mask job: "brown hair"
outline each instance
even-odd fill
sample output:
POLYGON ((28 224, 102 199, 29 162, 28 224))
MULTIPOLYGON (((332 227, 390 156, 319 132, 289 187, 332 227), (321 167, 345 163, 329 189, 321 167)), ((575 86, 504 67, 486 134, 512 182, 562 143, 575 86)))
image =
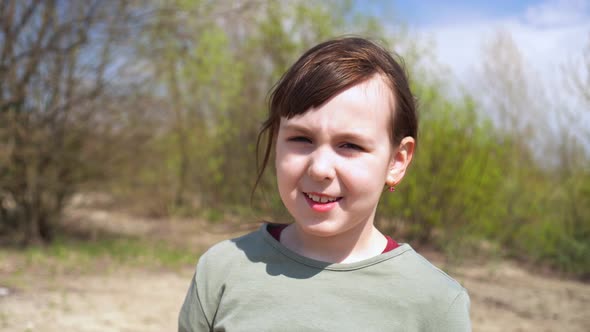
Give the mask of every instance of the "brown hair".
POLYGON ((282 77, 274 87, 271 93, 269 101, 269 115, 259 132, 256 147, 257 154, 262 140, 267 133, 263 159, 261 168, 257 159, 258 173, 254 188, 258 185, 269 161, 274 139, 277 134, 281 117, 291 118, 321 105, 342 91, 367 80, 379 73, 392 90, 394 101, 392 106, 391 142, 395 145, 399 144, 403 138, 409 136, 417 140, 417 117, 415 99, 411 92, 407 76, 403 68, 386 49, 367 39, 355 37, 349 37, 326 41, 310 49, 297 60, 282 77))

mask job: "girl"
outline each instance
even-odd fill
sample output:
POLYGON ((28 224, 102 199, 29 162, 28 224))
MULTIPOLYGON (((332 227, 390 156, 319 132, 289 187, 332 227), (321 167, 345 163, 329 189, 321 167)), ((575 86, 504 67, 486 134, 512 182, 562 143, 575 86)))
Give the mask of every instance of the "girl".
POLYGON ((407 244, 399 244, 375 228, 373 223, 378 202, 385 186, 392 190, 402 179, 414 153, 417 135, 416 107, 404 70, 384 48, 362 38, 343 38, 322 43, 307 51, 286 73, 275 87, 270 99, 270 113, 260 133, 258 142, 268 133, 259 181, 274 149, 278 189, 282 201, 295 221, 290 225, 264 224, 256 232, 215 245, 200 258, 179 318, 179 331, 470 331, 469 298, 465 289, 445 273, 433 266, 407 244))

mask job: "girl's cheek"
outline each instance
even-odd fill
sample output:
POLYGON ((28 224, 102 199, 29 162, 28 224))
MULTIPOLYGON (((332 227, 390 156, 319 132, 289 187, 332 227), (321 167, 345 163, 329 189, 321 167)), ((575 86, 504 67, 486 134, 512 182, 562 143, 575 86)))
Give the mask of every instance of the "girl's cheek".
POLYGON ((303 167, 304 161, 301 155, 296 154, 292 153, 283 153, 281 154, 277 154, 276 165, 277 169, 284 172, 291 173, 296 172, 299 168, 303 167))
POLYGON ((376 167, 369 161, 355 160, 357 161, 351 162, 350 160, 347 169, 347 173, 352 177, 358 180, 362 179, 369 182, 377 181, 380 177, 381 173, 385 176, 387 169, 383 167, 376 167))

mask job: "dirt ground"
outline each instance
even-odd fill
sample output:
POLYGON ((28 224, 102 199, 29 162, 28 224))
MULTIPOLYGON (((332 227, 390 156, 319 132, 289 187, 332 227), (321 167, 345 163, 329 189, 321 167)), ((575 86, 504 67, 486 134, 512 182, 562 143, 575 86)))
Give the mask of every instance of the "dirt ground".
MULTIPOLYGON (((50 274, 34 270, 16 275, 14 263, 5 252, 0 261, 0 331, 50 331, 175 331, 177 316, 193 272, 192 265, 175 270, 122 267, 106 268, 98 273, 70 273, 66 271, 50 274)), ((590 284, 544 276, 530 272, 510 261, 495 262, 477 265, 472 263, 452 269, 452 275, 468 289, 472 301, 471 314, 474 331, 590 331, 590 284)), ((205 228, 197 222, 156 222, 110 212, 78 209, 69 211, 69 220, 89 228, 99 228, 131 234, 165 238, 171 241, 187 241, 200 250, 218 241, 248 231, 255 225, 247 225, 239 228, 222 225, 205 228)), ((425 253, 437 265, 443 264, 440 255, 425 253)))

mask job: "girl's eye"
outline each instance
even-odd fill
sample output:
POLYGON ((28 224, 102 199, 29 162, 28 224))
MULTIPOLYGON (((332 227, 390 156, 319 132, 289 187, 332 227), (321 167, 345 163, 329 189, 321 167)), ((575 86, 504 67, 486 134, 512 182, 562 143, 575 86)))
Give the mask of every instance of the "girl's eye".
POLYGON ((309 138, 302 136, 297 136, 289 138, 288 137, 288 141, 295 142, 311 143, 311 140, 309 138))
POLYGON ((358 151, 364 151, 364 149, 358 145, 351 143, 345 143, 341 145, 342 148, 355 150, 358 151))

